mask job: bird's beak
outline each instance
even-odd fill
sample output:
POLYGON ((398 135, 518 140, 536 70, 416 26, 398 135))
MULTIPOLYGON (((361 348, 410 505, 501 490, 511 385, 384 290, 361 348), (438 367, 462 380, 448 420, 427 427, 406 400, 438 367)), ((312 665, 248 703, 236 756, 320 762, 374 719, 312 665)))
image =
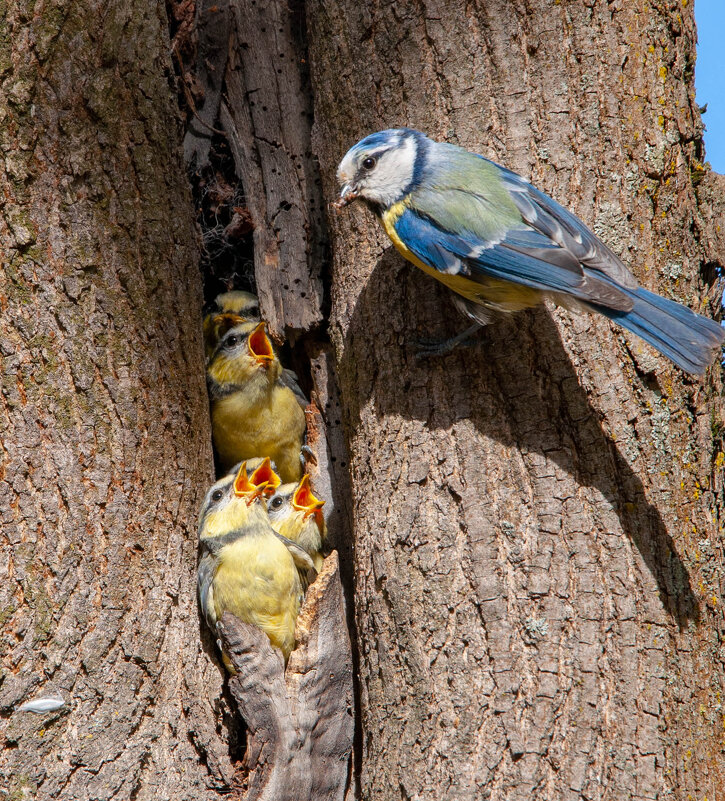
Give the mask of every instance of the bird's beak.
POLYGON ((246 461, 241 464, 233 485, 235 496, 244 498, 248 506, 263 494, 267 486, 267 482, 253 483, 247 475, 246 465, 246 461))
POLYGON ((341 209, 343 208, 358 198, 359 194, 353 187, 351 183, 347 183, 342 186, 339 198, 332 205, 337 209, 341 209))
POLYGON ((294 493, 292 499, 292 504, 294 509, 304 512, 304 518, 306 519, 311 515, 315 514, 316 519, 319 517, 321 508, 325 505, 325 501, 317 498, 313 495, 310 486, 309 475, 305 473, 294 493))
POLYGON ((265 487, 264 494, 269 496, 272 495, 281 484, 281 479, 272 468, 270 458, 266 457, 262 463, 253 473, 249 479, 250 483, 256 486, 262 485, 265 487))
POLYGON ((274 358, 274 353, 272 345, 265 332, 266 323, 263 320, 250 334, 248 340, 248 348, 251 356, 260 364, 269 364, 274 358))

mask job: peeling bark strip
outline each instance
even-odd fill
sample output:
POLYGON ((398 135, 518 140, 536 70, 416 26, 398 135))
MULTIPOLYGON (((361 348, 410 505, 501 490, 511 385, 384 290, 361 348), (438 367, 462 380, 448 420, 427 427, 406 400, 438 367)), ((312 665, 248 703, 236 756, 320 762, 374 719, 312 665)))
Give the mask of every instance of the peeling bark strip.
POLYGON ((323 291, 320 275, 325 247, 322 219, 322 199, 317 164, 310 145, 312 107, 304 44, 301 39, 304 22, 303 7, 282 0, 266 1, 234 0, 231 4, 235 27, 226 75, 226 94, 228 102, 220 120, 231 141, 237 171, 244 187, 247 205, 254 219, 255 272, 262 315, 277 340, 286 334, 293 342, 296 336, 321 324, 323 291))
MULTIPOLYGON (((360 786, 365 801, 492 799, 496 801, 606 801, 719 797, 725 784, 722 700, 725 696, 723 608, 723 429, 721 377, 713 368, 709 383, 693 381, 635 339, 596 317, 546 309, 518 314, 481 332, 476 347, 424 362, 416 360, 416 339, 451 335, 465 327, 439 285, 400 259, 370 213, 356 206, 330 218, 333 246, 331 327, 351 461, 355 543, 355 593, 363 731, 360 786)), ((580 215, 628 263, 645 286, 712 316, 718 311, 711 267, 699 273, 703 261, 725 264, 716 184, 702 176, 701 124, 692 86, 695 34, 691 3, 595 0, 361 3, 357 0, 307 0, 309 49, 315 98, 315 136, 327 201, 335 197, 334 168, 348 148, 366 133, 404 123, 504 162, 580 215)))
POLYGON ((318 577, 308 590, 296 627, 297 648, 291 655, 285 674, 280 653, 272 648, 266 635, 256 628, 240 621, 227 612, 217 626, 222 642, 237 672, 230 680, 230 688, 248 728, 248 741, 244 767, 249 771, 245 801, 342 801, 349 779, 353 731, 352 666, 337 555, 334 551, 326 560, 318 577))

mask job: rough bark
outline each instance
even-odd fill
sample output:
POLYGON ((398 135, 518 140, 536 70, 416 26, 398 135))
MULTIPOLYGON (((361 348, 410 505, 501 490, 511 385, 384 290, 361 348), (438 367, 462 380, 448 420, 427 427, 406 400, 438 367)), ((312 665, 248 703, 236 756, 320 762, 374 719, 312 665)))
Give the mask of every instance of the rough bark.
MULTIPOLYGON (((704 383, 683 375, 662 357, 602 318, 547 308, 519 314, 482 332, 475 347, 439 360, 416 361, 416 339, 449 335, 463 328, 442 288, 399 258, 370 214, 359 207, 331 218, 333 265, 331 325, 351 459, 356 598, 363 738, 360 782, 363 799, 633 799, 715 797, 725 785, 722 732, 723 648, 722 526, 723 522, 721 373, 717 365, 704 383)), ((316 117, 314 136, 327 201, 335 196, 334 167, 349 145, 371 131, 404 123, 482 153, 520 172, 581 216, 631 267, 644 285, 712 316, 719 297, 712 264, 724 264, 722 207, 702 166, 701 124, 694 97, 695 30, 691 3, 535 1, 364 3, 348 0, 309 0, 307 24, 316 117)))
POLYGON ((233 772, 227 746, 215 728, 225 731, 218 699, 223 673, 201 649, 195 592, 197 508, 213 473, 200 330, 201 292, 194 216, 180 151, 180 131, 171 79, 167 22, 161 6, 144 3, 49 2, 41 5, 13 2, 4 7, 0 41, 0 140, 3 207, 0 219, 3 384, 0 396, 3 430, 0 484, 2 581, 0 587, 2 678, 0 689, 2 792, 11 799, 209 799, 233 772), (17 711, 22 702, 56 693, 66 701, 62 709, 39 716, 17 711))

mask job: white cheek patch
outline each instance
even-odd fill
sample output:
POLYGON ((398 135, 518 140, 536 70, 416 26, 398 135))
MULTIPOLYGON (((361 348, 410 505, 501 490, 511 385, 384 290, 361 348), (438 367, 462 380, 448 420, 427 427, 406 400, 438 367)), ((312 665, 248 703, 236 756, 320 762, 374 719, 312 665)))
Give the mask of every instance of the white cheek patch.
POLYGON ((413 137, 409 137, 402 140, 401 144, 383 153, 376 166, 365 180, 361 182, 361 194, 365 197, 384 206, 388 206, 402 198, 413 177, 417 152, 417 145, 413 137))

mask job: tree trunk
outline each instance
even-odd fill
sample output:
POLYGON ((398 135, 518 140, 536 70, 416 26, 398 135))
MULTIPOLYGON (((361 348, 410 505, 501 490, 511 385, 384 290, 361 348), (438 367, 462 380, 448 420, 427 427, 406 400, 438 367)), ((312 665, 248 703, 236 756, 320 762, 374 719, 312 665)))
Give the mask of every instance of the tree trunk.
MULTIPOLYGON (((474 347, 437 360, 416 360, 416 339, 450 335, 467 325, 454 312, 444 289, 400 259, 368 211, 354 207, 330 218, 333 247, 331 327, 347 427, 353 489, 356 603, 362 719, 361 797, 367 799, 590 799, 719 798, 725 783, 723 752, 723 605, 721 533, 724 521, 722 373, 716 365, 705 382, 687 377, 643 343, 599 317, 545 307, 485 328, 474 347)), ((406 124, 493 158, 524 175, 579 215, 629 264, 643 285, 713 316, 720 298, 713 267, 725 263, 722 207, 713 177, 704 174, 700 119, 694 96, 695 29, 691 3, 495 0, 483 3, 360 3, 355 0, 309 0, 307 21, 316 121, 315 137, 327 201, 335 196, 334 168, 347 147, 374 130, 406 124)))
MULTIPOLYGON (((263 275, 263 303, 279 329, 302 336, 318 325, 324 308, 322 279, 331 281, 334 366, 324 342, 304 341, 323 421, 321 470, 330 465, 343 575, 354 574, 362 731, 357 788, 365 799, 716 799, 725 783, 723 755, 723 558, 725 425, 717 367, 705 383, 689 378, 605 319, 548 308, 519 314, 482 332, 475 347, 432 362, 416 360, 416 339, 448 335, 462 328, 443 289, 398 258, 370 215, 358 208, 331 218, 333 272, 313 263, 324 247, 305 123, 309 102, 244 110, 246 80, 257 80, 251 55, 237 53, 218 68, 236 71, 237 102, 221 110, 240 131, 237 150, 265 140, 270 118, 294 108, 304 120, 247 169, 271 186, 247 186, 266 231, 257 231, 256 263, 311 282, 303 303, 263 275), (346 498, 344 449, 339 437, 335 372, 351 458, 352 498, 346 498), (297 192, 289 209, 270 188, 282 180, 297 192), (354 510, 354 549, 344 541, 344 519, 354 510)), ((102 6, 79 2, 7 9, 0 44, 2 308, 2 560, 8 580, 0 587, 2 790, 11 799, 210 799, 240 788, 238 718, 230 708, 212 638, 199 623, 195 596, 196 510, 213 473, 200 336, 201 295, 193 212, 180 153, 164 14, 135 2, 102 6), (64 705, 37 717, 20 706, 59 695, 64 705)), ((369 131, 405 123, 490 156, 525 175, 581 216, 629 263, 644 285, 712 315, 720 297, 714 277, 725 261, 723 178, 706 172, 692 82, 695 34, 691 3, 495 0, 482 4, 362 4, 345 0, 309 0, 306 8, 316 129, 312 149, 320 155, 325 198, 334 197, 334 167, 348 146, 369 131)), ((234 19, 252 47, 265 17, 239 5, 234 19)), ((217 75, 214 94, 200 109, 201 127, 213 125, 222 94, 217 75)), ((315 679, 310 652, 298 657, 298 686, 315 679)), ((307 61, 297 38, 284 56, 307 61)), ((305 29, 282 19, 285 41, 305 29)))
POLYGON ((197 509, 213 475, 201 338, 201 291, 193 207, 179 148, 181 134, 172 83, 167 22, 162 6, 134 3, 65 2, 35 7, 15 2, 4 8, 0 102, 3 210, 0 225, 2 252, 3 463, 0 484, 3 581, 0 585, 3 667, 0 702, 3 724, 0 786, 7 799, 215 799, 221 776, 234 774, 227 747, 216 731, 225 707, 218 703, 223 673, 202 648, 195 595, 197 509), (24 702, 61 694, 64 706, 41 717, 17 710, 24 702))

